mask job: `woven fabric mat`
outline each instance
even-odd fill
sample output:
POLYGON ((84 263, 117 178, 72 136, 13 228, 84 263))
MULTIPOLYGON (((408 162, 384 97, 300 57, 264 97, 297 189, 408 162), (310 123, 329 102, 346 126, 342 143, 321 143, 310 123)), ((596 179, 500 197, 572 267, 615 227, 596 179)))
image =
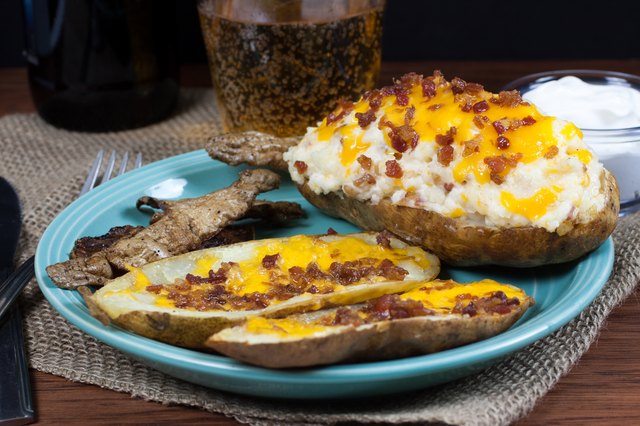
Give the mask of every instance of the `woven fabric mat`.
MULTIPOLYGON (((209 389, 178 380, 152 369, 93 339, 62 319, 42 296, 35 281, 31 282, 21 301, 26 318, 25 326, 30 367, 76 381, 92 384, 167 404, 183 404, 234 417, 240 421, 257 425, 286 424, 331 424, 341 422, 418 423, 430 422, 469 425, 497 425, 510 423, 530 412, 534 406, 577 361, 595 339, 608 314, 632 292, 640 277, 640 214, 622 219, 614 234, 616 260, 613 273, 605 289, 595 301, 573 321, 550 336, 533 344, 477 375, 433 388, 399 395, 361 400, 297 402, 252 398, 209 389)), ((146 163, 204 147, 206 136, 221 131, 211 92, 202 88, 182 91, 177 112, 167 121, 141 129, 115 133, 90 134, 62 131, 47 125, 35 114, 10 115, 0 118, 0 173, 17 187, 23 204, 24 228, 19 248, 20 258, 24 260, 34 253, 40 236, 54 217, 77 196, 91 161, 100 147, 142 152, 146 163)))

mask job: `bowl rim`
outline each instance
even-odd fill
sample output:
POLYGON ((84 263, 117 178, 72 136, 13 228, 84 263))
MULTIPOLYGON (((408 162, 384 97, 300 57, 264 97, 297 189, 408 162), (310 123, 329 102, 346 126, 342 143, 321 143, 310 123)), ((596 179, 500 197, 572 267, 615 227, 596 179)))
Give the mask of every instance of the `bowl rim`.
MULTIPOLYGON (((523 76, 511 81, 503 86, 500 90, 517 90, 521 92, 520 88, 547 77, 549 79, 542 82, 556 80, 562 77, 571 76, 581 77, 602 78, 612 77, 624 80, 636 86, 640 87, 640 75, 616 71, 592 69, 562 69, 560 70, 552 70, 529 74, 523 76)), ((581 128, 582 132, 593 136, 610 138, 621 137, 630 137, 634 136, 640 139, 640 126, 605 129, 581 128)), ((630 143, 637 142, 637 140, 618 142, 621 143, 630 143)), ((590 141, 590 143, 612 143, 606 142, 590 141)))

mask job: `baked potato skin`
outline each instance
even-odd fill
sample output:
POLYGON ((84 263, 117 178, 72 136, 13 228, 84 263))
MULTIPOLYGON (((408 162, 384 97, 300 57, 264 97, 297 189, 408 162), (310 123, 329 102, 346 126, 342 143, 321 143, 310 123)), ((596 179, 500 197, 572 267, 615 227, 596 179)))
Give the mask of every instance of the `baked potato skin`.
MULTIPOLYGON (((418 317, 374 323, 357 327, 344 326, 334 332, 318 337, 309 337, 275 343, 250 343, 246 341, 229 341, 213 334, 206 344, 211 348, 230 357, 252 364, 272 368, 284 368, 331 364, 348 361, 368 361, 392 359, 433 353, 492 337, 508 329, 520 318, 532 303, 532 299, 526 297, 517 308, 504 315, 488 314, 471 317, 464 315, 452 315, 445 317, 418 317)), ((224 330, 221 334, 237 333, 241 328, 238 327, 224 330)))
POLYGON ((364 229, 379 231, 385 229, 410 243, 419 245, 432 252, 444 262, 456 266, 468 266, 492 264, 514 267, 530 267, 571 261, 593 250, 603 243, 613 231, 617 222, 620 202, 617 182, 611 173, 604 169, 601 180, 603 190, 606 194, 606 207, 587 223, 575 225, 563 235, 535 227, 501 228, 470 226, 457 219, 448 218, 431 211, 395 205, 385 200, 375 205, 349 197, 341 191, 327 194, 316 194, 305 184, 297 186, 301 193, 309 202, 327 214, 344 219, 364 229))

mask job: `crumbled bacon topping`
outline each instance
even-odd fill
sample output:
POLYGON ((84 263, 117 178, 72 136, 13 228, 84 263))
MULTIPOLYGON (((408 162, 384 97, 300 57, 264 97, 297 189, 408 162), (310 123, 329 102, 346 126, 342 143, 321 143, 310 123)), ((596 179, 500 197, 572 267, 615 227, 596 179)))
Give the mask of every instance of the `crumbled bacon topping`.
POLYGON ((444 145, 446 146, 442 146, 438 149, 437 154, 438 162, 442 164, 444 166, 448 166, 453 160, 454 153, 454 149, 452 145, 444 145))
POLYGON ((435 140, 437 144, 443 146, 450 145, 454 142, 454 138, 457 132, 456 126, 452 126, 445 134, 439 134, 435 136, 435 140))
POLYGON ((448 182, 443 184, 444 188, 447 193, 451 191, 454 188, 454 184, 452 183, 448 182))
POLYGON ((496 140, 496 144, 497 148, 501 150, 505 150, 509 148, 510 144, 510 143, 509 139, 504 136, 500 135, 496 140))
POLYGON ((351 112, 354 106, 353 102, 341 98, 338 102, 338 107, 328 115, 326 121, 327 125, 333 124, 339 121, 351 112))
POLYGON ((395 178, 400 178, 403 176, 403 172, 401 167, 399 163, 395 160, 389 160, 385 162, 385 164, 386 168, 385 173, 388 177, 395 178))
POLYGON ((354 181, 354 185, 357 187, 362 187, 367 185, 369 186, 373 185, 377 182, 375 177, 369 173, 365 173, 365 174, 355 180, 354 181))
POLYGON ((379 246, 386 248, 391 248, 391 239, 393 236, 389 231, 385 230, 383 230, 376 235, 376 241, 379 246))
POLYGON ((490 100, 490 102, 500 106, 513 108, 519 105, 527 103, 522 100, 520 93, 516 90, 512 90, 510 91, 501 91, 497 96, 493 96, 490 100))
POLYGON ((451 89, 454 94, 459 94, 464 93, 465 89, 467 83, 462 79, 458 77, 454 77, 451 81, 451 89))
POLYGON ((304 161, 300 161, 298 160, 294 162, 294 166, 298 172, 299 174, 303 174, 307 171, 308 167, 308 166, 304 161))
POLYGON ((339 233, 334 229, 331 227, 328 228, 326 233, 329 235, 335 235, 339 233))
POLYGON ((462 157, 466 157, 472 154, 480 151, 480 144, 478 138, 474 138, 474 139, 466 141, 463 143, 464 149, 463 147, 462 157))
POLYGON ((484 100, 478 102, 473 105, 473 111, 478 114, 485 112, 489 109, 489 104, 484 100))
POLYGON ((363 113, 356 113, 355 116, 356 120, 357 118, 358 124, 359 126, 364 129, 370 125, 370 124, 376 120, 376 115, 374 111, 375 110, 370 109, 363 113))
POLYGON ((262 266, 266 269, 272 269, 276 267, 277 263, 280 258, 280 253, 275 253, 277 254, 269 255, 265 255, 263 259, 262 260, 262 266))
POLYGON ((435 111, 443 107, 444 105, 445 104, 438 103, 436 104, 434 104, 427 107, 430 111, 435 111))
POLYGON ((526 126, 535 124, 536 122, 536 120, 531 116, 527 116, 522 119, 522 124, 526 126))
POLYGON ((361 155, 357 157, 357 160, 361 167, 366 170, 370 170, 372 166, 372 159, 365 155, 361 155))
POLYGON ((544 158, 549 159, 551 159, 555 157, 559 152, 558 146, 554 145, 548 148, 544 155, 544 158))
POLYGON ((474 124, 480 129, 483 129, 486 125, 490 123, 490 119, 487 116, 483 115, 476 115, 473 120, 474 124))

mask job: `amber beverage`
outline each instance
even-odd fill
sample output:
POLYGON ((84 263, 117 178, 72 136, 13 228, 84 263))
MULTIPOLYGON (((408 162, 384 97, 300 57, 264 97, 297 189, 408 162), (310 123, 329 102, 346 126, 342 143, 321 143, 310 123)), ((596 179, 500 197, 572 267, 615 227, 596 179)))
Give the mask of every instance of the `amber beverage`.
POLYGON ((219 108, 227 131, 257 130, 281 136, 303 135, 308 126, 314 125, 332 110, 339 99, 356 99, 365 91, 374 87, 380 70, 383 0, 328 0, 324 1, 294 0, 257 0, 249 2, 240 0, 202 0, 199 4, 200 22, 209 60, 211 74, 219 108))

